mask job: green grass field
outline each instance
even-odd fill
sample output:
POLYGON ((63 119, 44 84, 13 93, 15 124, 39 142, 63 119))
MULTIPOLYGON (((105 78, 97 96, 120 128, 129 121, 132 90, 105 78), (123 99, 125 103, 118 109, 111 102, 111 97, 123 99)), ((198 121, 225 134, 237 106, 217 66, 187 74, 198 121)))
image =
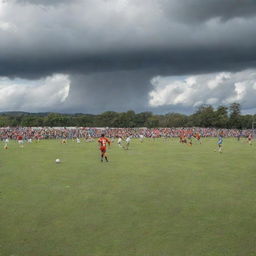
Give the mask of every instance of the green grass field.
POLYGON ((11 142, 8 150, 4 150, 2 143, 0 150, 0 256, 6 256, 210 256, 256 256, 256 145, 250 146, 243 141, 238 142, 234 139, 224 139, 224 154, 215 153, 217 139, 205 139, 202 145, 187 146, 179 144, 177 139, 165 142, 161 139, 155 141, 147 140, 143 143, 133 139, 130 150, 126 151, 113 144, 109 152, 110 163, 100 163, 97 143, 85 143, 77 144, 71 140, 64 146, 58 141, 42 141, 40 143, 26 144, 22 150, 15 142, 11 142), (63 160, 59 165, 54 162, 56 158, 63 160))

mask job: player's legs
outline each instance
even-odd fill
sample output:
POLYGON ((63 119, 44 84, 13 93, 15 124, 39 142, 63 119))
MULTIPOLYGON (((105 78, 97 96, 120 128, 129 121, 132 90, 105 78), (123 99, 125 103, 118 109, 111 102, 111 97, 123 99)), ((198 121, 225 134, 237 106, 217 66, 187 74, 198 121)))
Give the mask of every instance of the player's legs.
POLYGON ((104 158, 105 158, 106 162, 108 162, 108 159, 106 153, 106 149, 107 148, 103 147, 101 149, 101 161, 102 163, 104 158))
POLYGON ((19 140, 18 143, 21 148, 25 147, 24 146, 23 144, 24 144, 23 140, 19 140))
POLYGON ((104 155, 106 162, 108 162, 108 158, 106 153, 105 151, 104 155))
POLYGON ((101 151, 101 162, 103 162, 104 155, 105 155, 103 151, 101 151))
POLYGON ((108 159, 106 151, 102 153, 101 160, 103 163, 103 159, 104 157, 107 163, 108 161, 108 159))

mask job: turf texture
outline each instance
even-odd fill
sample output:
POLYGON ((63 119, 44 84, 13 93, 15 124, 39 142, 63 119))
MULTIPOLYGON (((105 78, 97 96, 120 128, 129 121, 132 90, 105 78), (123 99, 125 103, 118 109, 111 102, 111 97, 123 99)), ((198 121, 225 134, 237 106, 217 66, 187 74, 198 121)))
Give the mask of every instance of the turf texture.
POLYGON ((196 144, 190 146, 179 144, 177 139, 166 140, 160 139, 147 139, 142 143, 133 138, 129 150, 122 150, 115 142, 108 151, 110 162, 100 162, 98 146, 96 142, 87 143, 83 141, 79 144, 71 140, 65 145, 56 140, 27 144, 22 149, 13 140, 6 151, 1 143, 0 154, 0 256, 256 256, 256 145, 250 146, 243 141, 238 142, 234 139, 224 139, 223 154, 214 151, 217 147, 217 139, 204 139, 202 145, 196 144), (55 158, 60 158, 61 164, 55 164, 55 158))

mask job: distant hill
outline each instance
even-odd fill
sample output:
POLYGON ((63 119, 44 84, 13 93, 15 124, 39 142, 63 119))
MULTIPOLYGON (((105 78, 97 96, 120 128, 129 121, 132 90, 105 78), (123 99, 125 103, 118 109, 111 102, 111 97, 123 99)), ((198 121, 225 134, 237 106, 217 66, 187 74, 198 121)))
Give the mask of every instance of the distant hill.
POLYGON ((7 111, 3 112, 0 112, 0 115, 4 115, 16 117, 17 116, 31 115, 36 116, 45 116, 49 115, 50 112, 37 113, 33 113, 21 111, 7 111))

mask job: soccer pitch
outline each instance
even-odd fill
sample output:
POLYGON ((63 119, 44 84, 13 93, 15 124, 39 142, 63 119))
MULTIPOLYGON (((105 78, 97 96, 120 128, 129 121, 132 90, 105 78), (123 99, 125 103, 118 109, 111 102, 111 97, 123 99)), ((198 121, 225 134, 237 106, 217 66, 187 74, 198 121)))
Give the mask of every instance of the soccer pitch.
POLYGON ((8 150, 0 149, 0 256, 7 256, 252 256, 256 255, 256 167, 255 163, 256 145, 250 146, 243 141, 238 142, 234 139, 224 139, 223 153, 214 152, 217 147, 217 139, 203 139, 202 145, 187 146, 178 143, 178 138, 166 141, 162 139, 152 140, 148 139, 141 143, 137 140, 133 139, 129 150, 120 149, 115 142, 108 151, 110 163, 100 162, 98 146, 96 142, 78 144, 72 141, 62 144, 56 140, 27 144, 21 149, 15 141, 10 143, 8 150), (63 161, 59 164, 54 163, 57 157, 63 161))

